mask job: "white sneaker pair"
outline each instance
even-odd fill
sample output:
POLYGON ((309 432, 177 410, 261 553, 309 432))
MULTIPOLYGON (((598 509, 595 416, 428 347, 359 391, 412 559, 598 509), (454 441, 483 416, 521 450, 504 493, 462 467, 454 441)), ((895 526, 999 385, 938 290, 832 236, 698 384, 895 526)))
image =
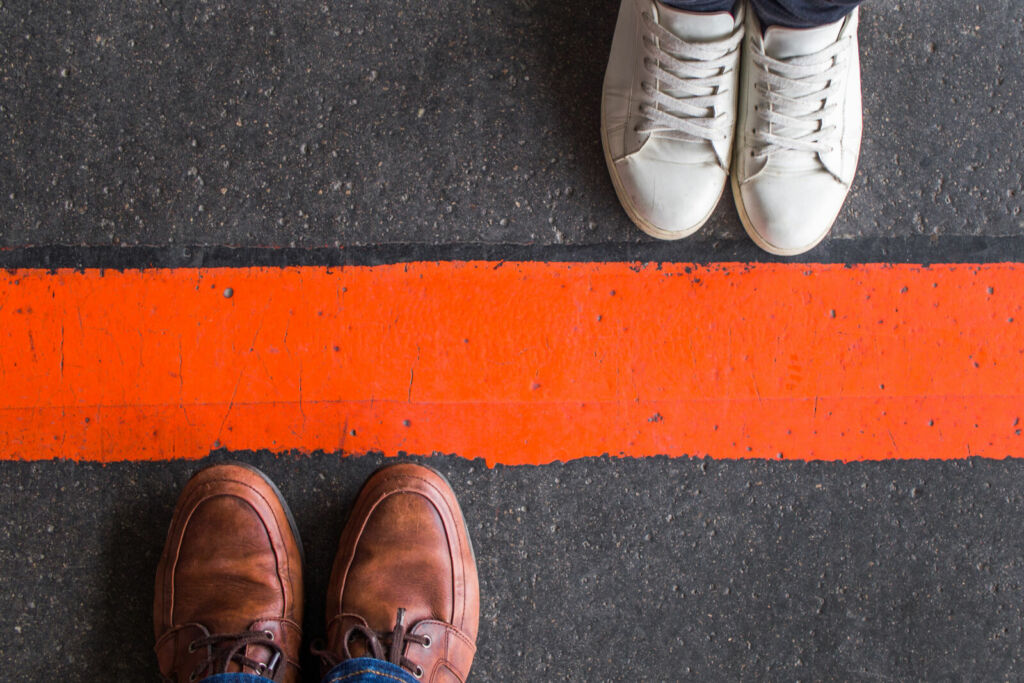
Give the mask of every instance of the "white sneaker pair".
POLYGON ((707 221, 720 199, 731 165, 733 196, 746 231, 758 246, 773 254, 794 255, 810 250, 827 235, 846 197, 857 166, 861 135, 860 71, 857 38, 858 9, 835 24, 809 29, 769 28, 764 33, 753 11, 743 1, 736 13, 699 14, 674 9, 654 0, 622 0, 604 83, 602 99, 602 143, 617 196, 632 220, 645 232, 660 239, 678 239, 692 234, 707 221))

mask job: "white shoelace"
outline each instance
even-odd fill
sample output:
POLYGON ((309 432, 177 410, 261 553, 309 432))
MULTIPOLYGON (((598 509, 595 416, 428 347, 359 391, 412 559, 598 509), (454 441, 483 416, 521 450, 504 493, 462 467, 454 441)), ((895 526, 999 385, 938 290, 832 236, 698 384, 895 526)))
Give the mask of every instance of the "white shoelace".
POLYGON ((839 143, 839 130, 834 120, 841 104, 836 101, 841 88, 850 38, 844 38, 815 53, 779 60, 768 56, 757 49, 753 49, 753 61, 758 70, 754 87, 762 96, 755 110, 761 122, 755 137, 755 156, 763 157, 777 151, 788 150, 818 154, 832 152, 839 143))
POLYGON ((737 28, 727 39, 699 44, 684 41, 656 22, 648 8, 641 13, 647 29, 643 36, 645 54, 644 64, 654 81, 642 80, 641 86, 648 99, 639 106, 644 119, 636 128, 637 132, 665 138, 688 141, 725 141, 731 134, 735 118, 728 113, 735 57, 743 38, 742 17, 738 17, 737 28))

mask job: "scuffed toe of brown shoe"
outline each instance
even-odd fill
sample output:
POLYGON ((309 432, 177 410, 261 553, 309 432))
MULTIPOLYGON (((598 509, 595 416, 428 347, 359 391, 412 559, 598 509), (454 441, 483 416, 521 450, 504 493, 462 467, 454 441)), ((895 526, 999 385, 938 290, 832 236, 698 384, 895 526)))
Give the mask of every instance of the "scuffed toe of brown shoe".
POLYGON ((273 484, 255 468, 234 464, 214 466, 201 471, 188 482, 179 498, 157 572, 154 605, 156 650, 162 675, 172 681, 192 681, 215 673, 245 672, 288 683, 298 681, 303 593, 301 547, 290 513, 273 484))
POLYGON ((326 657, 330 664, 366 655, 393 662, 425 681, 466 681, 474 655, 479 616, 479 590, 475 560, 461 509, 447 481, 435 470, 414 464, 400 464, 380 469, 363 486, 341 538, 327 595, 328 636, 326 657))

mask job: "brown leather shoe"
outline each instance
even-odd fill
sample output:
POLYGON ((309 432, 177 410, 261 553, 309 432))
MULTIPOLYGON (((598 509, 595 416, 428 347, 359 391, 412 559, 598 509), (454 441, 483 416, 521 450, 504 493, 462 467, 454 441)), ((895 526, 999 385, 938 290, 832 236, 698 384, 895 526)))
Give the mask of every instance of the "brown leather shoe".
POLYGON ((176 683, 194 681, 214 673, 245 672, 288 683, 298 681, 303 595, 301 546, 291 514, 274 484, 255 468, 232 464, 212 466, 196 474, 186 485, 178 501, 157 572, 154 605, 155 647, 162 676, 176 683))
POLYGON ((420 465, 402 464, 383 468, 370 477, 360 492, 340 540, 327 595, 328 634, 326 651, 320 652, 328 666, 361 655, 388 660, 427 682, 465 682, 473 659, 479 619, 479 589, 475 560, 462 513, 451 487, 439 473, 420 465))

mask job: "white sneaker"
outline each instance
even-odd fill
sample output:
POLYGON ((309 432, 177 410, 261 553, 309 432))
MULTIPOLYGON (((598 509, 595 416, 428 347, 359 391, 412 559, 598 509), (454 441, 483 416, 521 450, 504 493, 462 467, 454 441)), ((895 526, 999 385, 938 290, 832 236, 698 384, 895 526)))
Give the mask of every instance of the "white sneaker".
POLYGON ((653 0, 622 0, 602 92, 602 142, 608 167, 620 202, 636 225, 653 237, 673 240, 692 234, 710 217, 724 189, 728 172, 736 113, 739 53, 743 32, 743 12, 703 14, 673 9, 653 0))
POLYGON ((857 35, 858 17, 857 9, 837 23, 810 29, 771 27, 763 34, 753 11, 748 12, 737 139, 732 180, 733 194, 742 223, 753 241, 766 251, 779 255, 793 255, 805 252, 817 245, 829 232, 847 196, 858 162, 862 125, 860 71, 857 35))

